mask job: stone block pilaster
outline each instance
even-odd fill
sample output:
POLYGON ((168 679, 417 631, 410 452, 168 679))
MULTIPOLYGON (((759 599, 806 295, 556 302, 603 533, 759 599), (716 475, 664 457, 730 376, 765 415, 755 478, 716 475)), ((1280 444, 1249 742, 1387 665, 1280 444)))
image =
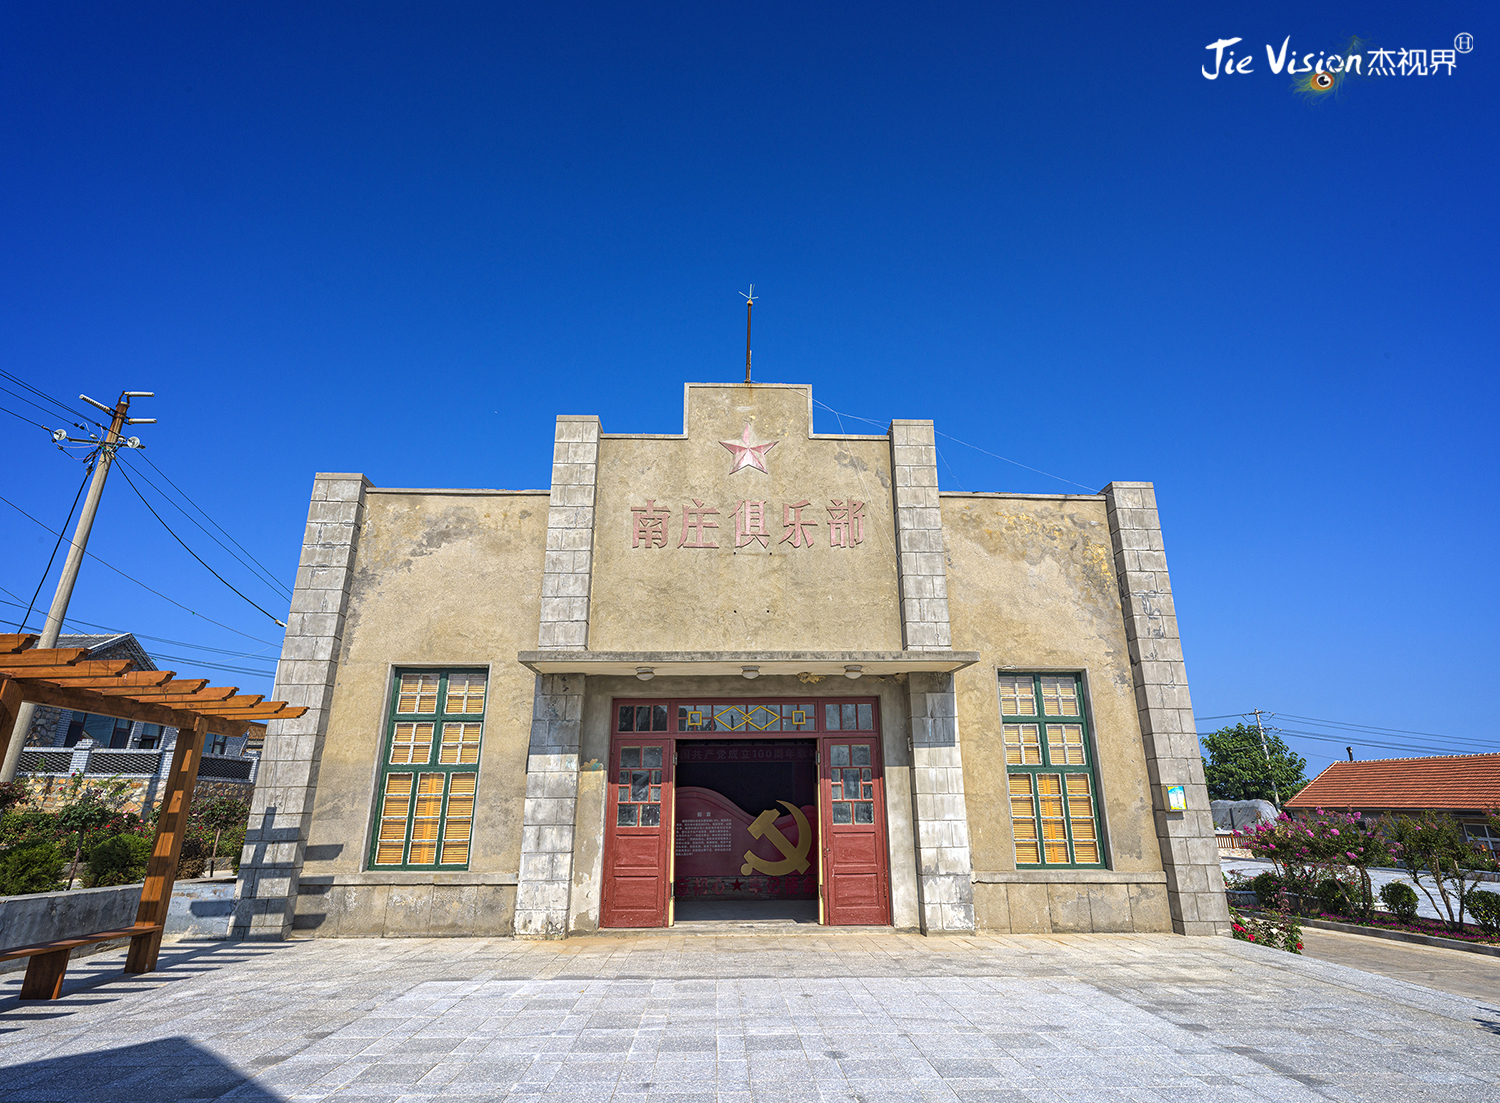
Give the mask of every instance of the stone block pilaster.
MULTIPOLYGON (((953 678, 951 674, 911 673, 907 684, 911 721, 912 793, 922 930, 927 934, 975 930, 971 854, 953 678)), ((935 432, 931 420, 897 420, 891 424, 892 479, 904 649, 911 650, 949 650, 952 646, 946 580, 946 566, 936 464, 935 432)))
POLYGON ((231 937, 246 939, 284 939, 290 932, 343 635, 359 535, 364 523, 365 491, 371 484, 361 474, 317 474, 315 478, 303 546, 272 698, 308 708, 300 718, 269 722, 256 783, 238 882, 231 937))
MULTIPOLYGON (((567 933, 577 799, 584 677, 556 675, 536 678, 524 804, 521 853, 516 900, 515 934, 524 938, 563 938, 567 933)), ((586 650, 588 638, 600 424, 596 416, 559 416, 556 425, 538 647, 545 650, 586 650)))
POLYGON ((538 647, 543 650, 587 648, 600 426, 597 416, 559 416, 556 424, 548 523, 544 562, 542 600, 538 647))
POLYGON ((567 933, 577 801, 584 677, 580 675, 543 675, 537 677, 527 765, 526 792, 523 807, 522 841, 515 916, 515 935, 525 938, 564 938, 567 933))
POLYGON ((894 420, 891 425, 892 478, 902 622, 903 646, 908 649, 951 649, 951 642, 943 535, 938 489, 934 428, 931 420, 894 420))
POLYGON ((953 674, 909 673, 907 686, 911 720, 912 785, 922 930, 926 934, 975 930, 973 876, 953 674))
POLYGON ((1116 482, 1104 487, 1112 544, 1152 798, 1156 831, 1167 876, 1168 902, 1175 931, 1189 935, 1228 934, 1229 917, 1190 696, 1153 486, 1143 482, 1116 482), (1165 807, 1165 787, 1182 784, 1187 797, 1187 811, 1170 813, 1165 807))

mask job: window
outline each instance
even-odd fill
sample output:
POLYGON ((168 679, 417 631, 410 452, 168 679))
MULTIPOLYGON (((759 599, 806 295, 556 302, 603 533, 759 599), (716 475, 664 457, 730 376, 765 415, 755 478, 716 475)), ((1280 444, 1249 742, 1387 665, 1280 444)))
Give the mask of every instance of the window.
POLYGON ((400 672, 388 727, 380 786, 378 818, 371 860, 375 867, 466 868, 469 858, 487 682, 485 672, 447 671, 443 672, 400 672))
POLYGON ((1072 674, 1001 674, 999 680, 1002 724, 1017 866, 1104 866, 1098 822, 1096 792, 1080 676, 1072 674))
POLYGON ((143 750, 152 750, 158 747, 161 737, 162 725, 146 723, 142 725, 137 744, 137 748, 143 750))
POLYGON ((209 753, 216 755, 223 755, 227 754, 228 748, 228 741, 227 737, 221 736, 215 736, 212 740, 209 749, 209 753))
POLYGON ((1463 830, 1466 837, 1471 844, 1488 850, 1493 854, 1500 854, 1500 831, 1483 823, 1463 823, 1463 830))

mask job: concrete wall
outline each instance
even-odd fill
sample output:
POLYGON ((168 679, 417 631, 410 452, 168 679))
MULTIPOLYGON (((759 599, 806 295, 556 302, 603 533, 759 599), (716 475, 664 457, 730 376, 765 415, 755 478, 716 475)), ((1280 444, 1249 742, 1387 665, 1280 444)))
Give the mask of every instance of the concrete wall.
POLYGON ((365 523, 360 540, 293 924, 299 932, 349 936, 453 933, 496 935, 511 932, 534 676, 515 661, 517 652, 535 646, 547 512, 545 493, 389 491, 373 488, 367 493, 365 523), (490 670, 471 859, 466 873, 388 872, 366 869, 394 667, 484 667, 490 670))
POLYGON ((989 494, 945 494, 941 497, 947 549, 951 623, 955 648, 981 651, 982 661, 954 676, 965 749, 963 761, 974 863, 976 920, 981 930, 1021 932, 1171 930, 1162 862, 1156 835, 1105 502, 1101 496, 1041 496, 989 494), (999 670, 1083 672, 1109 867, 1107 871, 1016 871, 996 678, 999 670))
POLYGON ((902 647, 894 547, 889 445, 886 437, 811 437, 811 395, 805 386, 694 385, 687 390, 686 437, 602 435, 600 442, 592 604, 588 646, 592 650, 898 650, 902 647), (856 547, 830 547, 830 502, 864 502, 864 540, 856 547), (632 547, 633 507, 643 507, 648 498, 667 510, 665 547, 632 547), (718 548, 681 547, 683 512, 695 499, 719 511, 708 535, 718 548), (764 455, 770 474, 754 469, 732 470, 732 454, 719 440, 739 438, 748 423, 756 441, 776 441, 764 455), (765 501, 766 547, 758 539, 736 549, 735 512, 743 500, 765 501), (801 517, 813 523, 811 547, 784 542, 784 507, 804 501, 801 517))
MULTIPOLYGON (((113 887, 0 897, 0 948, 10 948, 130 926, 135 920, 142 889, 141 883, 113 887)), ((166 939, 202 938, 227 939, 232 918, 235 881, 224 879, 195 879, 175 883, 163 934, 166 939)), ((71 953, 74 958, 121 948, 125 940, 77 948, 71 953)), ((26 969, 27 960, 0 963, 0 973, 26 969)))

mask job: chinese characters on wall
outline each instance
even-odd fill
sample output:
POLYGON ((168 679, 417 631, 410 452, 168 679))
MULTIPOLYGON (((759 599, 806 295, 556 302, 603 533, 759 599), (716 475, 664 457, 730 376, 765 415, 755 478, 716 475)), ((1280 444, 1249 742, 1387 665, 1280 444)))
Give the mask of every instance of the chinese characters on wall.
POLYGON ((825 507, 817 507, 809 500, 781 504, 780 530, 776 528, 775 511, 766 500, 742 499, 729 512, 732 524, 720 509, 694 497, 678 509, 678 521, 674 526, 672 509, 648 498, 642 506, 632 506, 632 548, 655 549, 671 547, 691 549, 719 549, 720 529, 726 542, 732 527, 734 550, 754 546, 769 551, 774 543, 801 550, 818 544, 825 523, 827 547, 849 549, 862 545, 865 535, 865 502, 853 499, 830 499, 825 507))

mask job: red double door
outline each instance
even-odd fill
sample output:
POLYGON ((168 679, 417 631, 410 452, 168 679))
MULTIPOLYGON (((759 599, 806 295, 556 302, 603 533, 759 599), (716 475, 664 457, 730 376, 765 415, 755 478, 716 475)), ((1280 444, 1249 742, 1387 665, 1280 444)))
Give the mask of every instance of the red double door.
MULTIPOLYGON (((878 711, 870 698, 820 704, 817 731, 786 737, 817 740, 819 781, 818 868, 821 922, 830 925, 889 925, 891 917, 878 711), (840 710, 849 713, 855 704, 865 706, 857 710, 860 730, 826 730, 839 723, 840 710)), ((673 800, 675 749, 680 740, 695 737, 672 731, 615 731, 611 743, 607 797, 601 927, 663 927, 670 923, 673 868, 673 800)), ((618 717, 629 708, 644 715, 651 726, 676 728, 661 717, 676 718, 674 703, 618 703, 613 711, 618 717)), ((740 732, 715 730, 716 740, 742 733, 759 740, 768 737, 765 731, 740 732)))

